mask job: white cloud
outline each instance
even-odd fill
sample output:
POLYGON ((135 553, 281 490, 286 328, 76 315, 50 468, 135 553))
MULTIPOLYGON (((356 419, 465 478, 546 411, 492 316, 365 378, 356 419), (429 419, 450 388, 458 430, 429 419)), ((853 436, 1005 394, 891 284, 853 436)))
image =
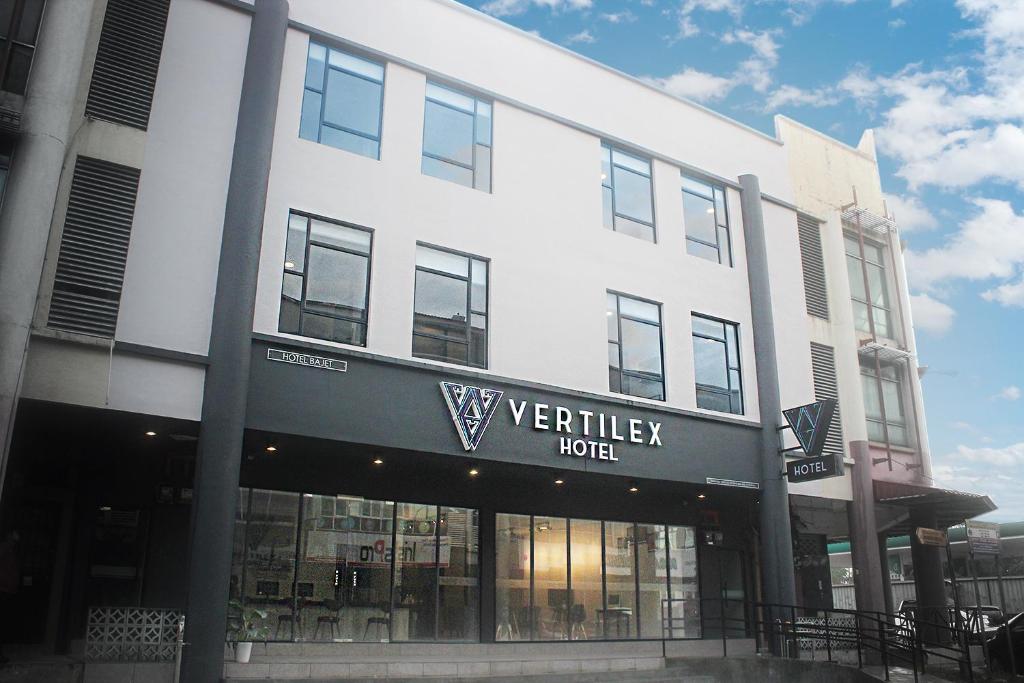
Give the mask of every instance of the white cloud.
POLYGON ((682 16, 679 21, 677 38, 689 38, 699 34, 701 29, 695 24, 690 16, 682 16))
POLYGON ((778 63, 778 45, 775 38, 779 31, 752 31, 744 29, 725 32, 721 37, 721 41, 726 44, 743 44, 749 46, 753 51, 753 55, 739 64, 732 78, 735 83, 748 85, 758 92, 763 92, 767 91, 773 80, 771 72, 778 63))
POLYGON ((954 280, 983 281, 993 279, 1004 280, 1013 277, 1024 264, 1024 215, 1016 213, 1008 201, 994 199, 979 198, 971 200, 978 209, 977 213, 962 224, 957 232, 944 245, 919 252, 908 249, 905 253, 908 277, 914 287, 928 291, 954 280))
POLYGON ((895 30, 903 27, 906 25, 906 21, 900 18, 896 18, 898 19, 890 20, 887 24, 889 28, 895 30))
POLYGON ((1020 399, 1022 394, 1021 389, 1013 384, 1009 386, 1005 387, 992 398, 1010 401, 1016 401, 1020 399))
POLYGON ((788 106, 805 106, 817 108, 831 106, 838 103, 841 99, 830 87, 817 90, 806 90, 790 85, 783 85, 776 89, 767 97, 764 108, 767 113, 788 106))
POLYGON ((600 19, 613 24, 628 23, 635 22, 637 18, 632 12, 627 9, 623 11, 612 13, 603 13, 599 15, 600 19))
POLYGON ((567 37, 565 42, 568 44, 591 44, 595 43, 597 39, 596 39, 587 28, 577 33, 567 37))
POLYGON ((646 81, 669 92, 674 95, 691 99, 700 102, 707 102, 720 99, 728 95, 735 85, 732 79, 717 76, 691 68, 687 68, 682 71, 664 78, 644 77, 646 81))
POLYGON ((690 14, 698 10, 712 13, 725 12, 738 19, 742 12, 742 2, 739 0, 683 0, 679 11, 683 14, 690 14))
POLYGON ((1024 308, 1024 277, 1014 282, 1003 284, 988 290, 981 294, 982 298, 988 301, 998 303, 1007 307, 1019 307, 1024 308))
POLYGON ((1001 448, 984 447, 980 448, 974 448, 963 445, 958 445, 954 453, 947 457, 947 459, 977 463, 982 463, 1002 467, 1024 464, 1024 441, 1001 448))
POLYGON ((943 334, 951 328, 955 315, 955 311, 952 307, 925 294, 910 295, 910 301, 915 329, 936 334, 943 334))
POLYGON ((891 0, 891 6, 892 8, 896 8, 906 3, 909 0, 891 0))
POLYGON ((580 10, 592 8, 593 0, 491 0, 480 7, 482 11, 497 16, 512 16, 524 13, 532 6, 547 8, 556 12, 566 10, 580 10))
POLYGON ((889 212, 895 219, 901 233, 930 230, 938 226, 938 220, 921 201, 919 198, 911 196, 907 197, 885 194, 885 200, 889 212))

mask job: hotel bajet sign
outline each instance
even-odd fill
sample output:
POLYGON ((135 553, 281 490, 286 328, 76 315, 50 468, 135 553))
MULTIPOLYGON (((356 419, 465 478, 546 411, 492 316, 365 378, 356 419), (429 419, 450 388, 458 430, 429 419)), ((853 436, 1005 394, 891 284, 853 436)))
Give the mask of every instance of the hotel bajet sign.
POLYGON ((615 449, 616 443, 627 443, 658 447, 662 445, 660 438, 661 422, 637 419, 620 420, 618 416, 580 409, 575 411, 568 408, 510 398, 503 404, 504 391, 450 382, 440 381, 440 388, 465 451, 475 451, 496 411, 507 409, 515 425, 541 431, 552 431, 565 436, 558 436, 557 454, 573 457, 581 457, 612 462, 619 461, 615 449))

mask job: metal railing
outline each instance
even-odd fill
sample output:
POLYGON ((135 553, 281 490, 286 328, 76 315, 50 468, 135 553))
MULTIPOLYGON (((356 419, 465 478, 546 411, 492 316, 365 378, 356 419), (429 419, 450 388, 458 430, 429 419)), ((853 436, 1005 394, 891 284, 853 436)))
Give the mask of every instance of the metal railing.
POLYGON ((817 659, 820 653, 826 660, 864 667, 872 665, 881 667, 887 681, 894 666, 912 669, 915 681, 930 668, 952 668, 973 682, 975 663, 971 661, 971 632, 958 613, 950 623, 945 606, 936 609, 920 608, 912 613, 896 614, 846 609, 808 610, 797 606, 765 603, 719 597, 701 599, 705 638, 716 632, 721 641, 723 658, 729 655, 729 639, 754 639, 757 652, 798 659, 817 659))

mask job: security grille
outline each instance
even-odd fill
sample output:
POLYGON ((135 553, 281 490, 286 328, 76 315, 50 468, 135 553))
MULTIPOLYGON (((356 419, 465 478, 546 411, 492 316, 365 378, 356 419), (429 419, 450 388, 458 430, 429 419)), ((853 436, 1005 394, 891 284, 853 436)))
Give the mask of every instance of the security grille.
POLYGON ((168 662, 174 660, 182 632, 183 616, 181 610, 126 607, 90 607, 88 613, 85 656, 90 661, 123 661, 168 662))
POLYGON ((815 396, 815 400, 833 399, 837 400, 836 410, 823 448, 823 453, 843 455, 843 440, 840 407, 838 403, 838 388, 835 368, 834 349, 830 346, 819 344, 812 342, 810 345, 815 396))
POLYGON ((829 319, 829 311, 819 222, 810 216, 798 213, 797 218, 807 312, 811 315, 827 320, 829 319))
POLYGON ((170 0, 108 0, 86 107, 86 114, 93 117, 142 129, 147 129, 162 48, 170 0))
POLYGON ((54 282, 48 322, 49 327, 98 336, 112 338, 115 332, 140 172, 136 169, 89 157, 77 157, 54 282))

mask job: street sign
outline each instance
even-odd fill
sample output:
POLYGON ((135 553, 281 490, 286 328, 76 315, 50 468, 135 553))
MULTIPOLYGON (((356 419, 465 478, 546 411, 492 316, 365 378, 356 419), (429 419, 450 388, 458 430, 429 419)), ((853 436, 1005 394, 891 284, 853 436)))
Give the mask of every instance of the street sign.
POLYGON ((945 532, 936 529, 917 527, 915 532, 918 542, 923 545, 943 547, 947 545, 947 537, 945 532))
POLYGON ((835 399, 827 399, 783 411, 784 416, 804 451, 807 456, 814 457, 821 455, 837 403, 835 399))
POLYGON ((999 525, 994 523, 969 520, 965 522, 969 551, 973 554, 1000 554, 1000 536, 999 525))
POLYGON ((786 471, 787 479, 792 483, 806 482, 840 475, 837 465, 838 456, 832 454, 816 457, 791 460, 786 463, 786 471))

